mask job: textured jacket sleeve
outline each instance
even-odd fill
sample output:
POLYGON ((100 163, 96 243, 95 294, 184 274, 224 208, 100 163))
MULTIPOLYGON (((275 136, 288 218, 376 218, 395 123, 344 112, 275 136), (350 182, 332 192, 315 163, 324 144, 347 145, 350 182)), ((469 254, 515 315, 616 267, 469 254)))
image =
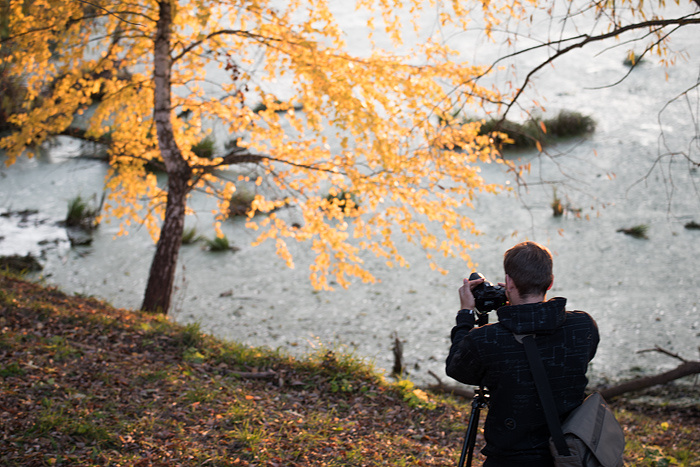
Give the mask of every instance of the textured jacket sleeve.
POLYGON ((473 315, 465 314, 458 314, 456 321, 456 325, 451 332, 451 347, 446 362, 446 374, 452 378, 463 383, 473 385, 480 385, 485 374, 485 367, 479 356, 473 337, 475 319, 473 315))

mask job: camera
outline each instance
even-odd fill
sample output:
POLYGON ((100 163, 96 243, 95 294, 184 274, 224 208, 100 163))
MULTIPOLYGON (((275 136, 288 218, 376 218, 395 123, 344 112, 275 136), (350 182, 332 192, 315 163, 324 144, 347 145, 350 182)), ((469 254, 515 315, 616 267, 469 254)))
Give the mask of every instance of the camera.
MULTIPOLYGON (((475 300, 475 306, 480 313, 487 313, 500 307, 505 305, 507 300, 504 286, 494 285, 485 280, 484 282, 480 284, 472 290, 472 294, 475 300)), ((483 275, 477 272, 473 272, 468 279, 471 281, 481 278, 485 279, 483 275)))

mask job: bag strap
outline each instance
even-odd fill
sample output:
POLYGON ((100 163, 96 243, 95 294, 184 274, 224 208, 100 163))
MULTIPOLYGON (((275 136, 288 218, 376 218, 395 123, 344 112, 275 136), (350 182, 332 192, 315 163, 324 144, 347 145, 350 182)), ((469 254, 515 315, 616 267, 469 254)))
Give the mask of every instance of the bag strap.
POLYGON ((548 378, 538 349, 533 334, 522 335, 514 333, 515 339, 524 346, 528 361, 544 412, 546 421, 553 441, 559 455, 569 456, 570 452, 568 446, 565 441, 548 378))

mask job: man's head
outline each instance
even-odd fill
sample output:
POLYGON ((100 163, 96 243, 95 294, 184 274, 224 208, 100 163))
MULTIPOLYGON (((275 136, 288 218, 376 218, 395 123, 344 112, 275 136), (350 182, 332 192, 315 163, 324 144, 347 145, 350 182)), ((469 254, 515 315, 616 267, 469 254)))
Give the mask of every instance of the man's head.
POLYGON ((504 272, 514 284, 520 297, 537 296, 544 296, 553 283, 553 260, 550 251, 545 247, 534 242, 527 241, 518 244, 507 250, 504 256, 504 272))

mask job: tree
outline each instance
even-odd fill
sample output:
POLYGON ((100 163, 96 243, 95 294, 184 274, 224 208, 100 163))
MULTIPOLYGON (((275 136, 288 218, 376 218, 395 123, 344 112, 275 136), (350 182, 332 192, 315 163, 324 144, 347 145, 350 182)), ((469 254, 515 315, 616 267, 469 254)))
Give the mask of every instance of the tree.
MULTIPOLYGON (((316 257, 309 276, 315 288, 330 288, 329 277, 345 288, 352 278, 373 282, 374 276, 362 266, 365 252, 385 258, 389 265, 408 264, 393 242, 397 232, 423 247, 433 267, 438 268, 434 253, 469 258, 470 237, 478 232, 467 214, 476 193, 500 189, 480 178, 478 163, 499 160, 488 135, 479 135, 479 121, 450 125, 455 109, 476 108, 484 102, 501 100, 497 92, 476 84, 475 78, 486 70, 457 61, 452 50, 433 36, 401 54, 370 47, 364 57, 346 53, 344 40, 326 0, 275 2, 265 0, 247 2, 200 0, 126 2, 97 0, 9 0, 8 33, 0 42, 2 63, 12 77, 23 79, 27 93, 21 110, 8 118, 15 130, 0 141, 10 164, 23 154, 30 155, 53 134, 74 134, 108 144, 111 169, 106 181, 106 213, 121 219, 124 232, 132 222, 146 225, 157 244, 142 309, 168 312, 189 195, 198 189, 218 198, 217 230, 227 215, 231 197, 243 185, 253 185, 256 195, 247 214, 249 227, 260 232, 257 242, 275 241, 278 254, 293 266, 286 241, 308 241, 316 257), (232 141, 213 158, 197 157, 192 148, 209 133, 214 120, 232 136, 232 141), (304 221, 300 226, 286 222, 276 211, 292 205, 300 208, 304 221), (166 172, 167 184, 159 184, 153 166, 166 172), (85 128, 75 125, 77 114, 88 120, 85 128), (338 149, 330 150, 329 139, 338 139, 338 149)), ((371 37, 385 35, 398 51, 402 45, 401 1, 357 1, 358 12, 376 12, 383 24, 371 37)), ((440 26, 464 26, 465 11, 458 1, 440 7, 440 26)), ((420 16, 420 1, 413 0, 405 7, 416 21, 420 16)), ((376 15, 368 15, 368 25, 373 27, 376 15)))

